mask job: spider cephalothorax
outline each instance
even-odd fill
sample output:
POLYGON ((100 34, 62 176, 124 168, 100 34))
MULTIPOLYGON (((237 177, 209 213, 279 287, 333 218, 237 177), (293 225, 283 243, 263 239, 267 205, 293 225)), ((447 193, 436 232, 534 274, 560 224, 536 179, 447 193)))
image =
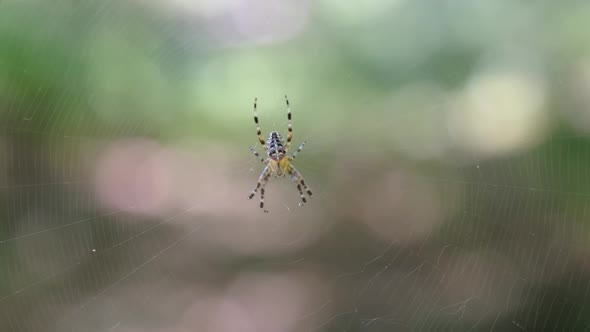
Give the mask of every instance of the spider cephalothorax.
POLYGON ((254 106, 254 119, 256 126, 258 139, 261 145, 265 147, 268 157, 267 159, 261 158, 258 152, 253 148, 249 147, 252 152, 266 165, 257 182, 256 186, 249 195, 249 199, 253 198, 259 188, 260 190, 260 207, 264 212, 268 212, 264 207, 264 200, 265 186, 271 175, 278 176, 290 175, 291 179, 296 182, 302 203, 306 203, 306 199, 303 193, 302 187, 310 197, 312 193, 305 183, 304 179, 301 175, 293 166, 291 162, 304 147, 305 141, 301 144, 292 156, 288 156, 287 153, 291 143, 292 137, 292 129, 290 105, 286 95, 285 97, 286 105, 287 105, 288 131, 286 142, 284 142, 280 134, 276 131, 270 132, 267 142, 263 140, 258 120, 257 109, 257 100, 255 97, 254 106))

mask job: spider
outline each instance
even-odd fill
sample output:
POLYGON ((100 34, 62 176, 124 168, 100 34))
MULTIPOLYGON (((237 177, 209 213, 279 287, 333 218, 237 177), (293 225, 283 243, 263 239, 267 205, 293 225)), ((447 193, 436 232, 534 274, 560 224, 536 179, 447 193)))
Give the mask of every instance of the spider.
POLYGON ((252 199, 260 188, 260 207, 265 213, 269 212, 264 208, 264 201, 265 187, 269 179, 272 175, 279 177, 289 175, 292 180, 296 182, 302 203, 299 204, 301 205, 307 202, 303 192, 302 187, 310 197, 312 193, 305 183, 304 179, 291 163, 295 159, 297 155, 304 147, 305 143, 304 140, 295 152, 289 157, 287 153, 291 143, 292 137, 291 113, 289 101, 285 94, 285 99, 287 108, 288 130, 286 145, 278 131, 271 131, 266 142, 263 140, 257 114, 257 97, 254 101, 254 121, 256 126, 258 139, 261 145, 265 147, 268 158, 264 159, 260 155, 253 147, 249 146, 249 148, 253 153, 262 163, 266 165, 259 177, 255 187, 251 192, 248 198, 252 199))

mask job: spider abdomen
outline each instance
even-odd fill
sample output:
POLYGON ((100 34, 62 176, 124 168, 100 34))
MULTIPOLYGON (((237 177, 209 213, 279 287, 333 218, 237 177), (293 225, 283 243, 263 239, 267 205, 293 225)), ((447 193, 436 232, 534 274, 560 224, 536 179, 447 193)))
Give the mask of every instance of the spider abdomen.
POLYGON ((269 135, 268 139, 266 143, 267 147, 267 152, 269 157, 274 160, 281 160, 285 156, 286 152, 281 135, 277 131, 272 131, 269 135))

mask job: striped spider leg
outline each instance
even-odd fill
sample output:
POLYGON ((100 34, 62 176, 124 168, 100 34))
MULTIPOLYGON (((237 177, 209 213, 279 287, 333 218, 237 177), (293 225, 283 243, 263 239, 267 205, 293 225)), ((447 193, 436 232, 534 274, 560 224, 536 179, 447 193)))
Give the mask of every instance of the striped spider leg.
POLYGON ((309 189, 305 183, 303 176, 302 176, 292 165, 289 173, 291 177, 291 179, 297 183, 297 188, 299 192, 300 196, 302 202, 299 204, 300 206, 306 203, 306 199, 303 193, 302 189, 302 185, 308 195, 311 196, 312 194, 311 190, 309 189))
POLYGON ((255 195, 259 188, 260 190, 261 196, 260 203, 260 207, 265 213, 269 213, 268 212, 264 207, 264 199, 265 187, 268 180, 270 178, 271 172, 268 164, 264 169, 259 178, 254 189, 251 192, 248 198, 252 199, 255 195))
POLYGON ((291 120, 292 121, 289 99, 285 95, 285 100, 287 108, 288 126, 288 135, 285 143, 280 134, 276 131, 271 131, 266 142, 263 139, 258 119, 257 108, 257 97, 254 101, 254 120, 256 127, 258 140, 263 145, 268 156, 266 159, 262 158, 258 152, 250 146, 249 149, 252 151, 256 158, 266 165, 263 171, 260 175, 255 187, 247 198, 251 199, 255 196, 258 190, 260 190, 260 207, 264 212, 268 212, 264 207, 264 200, 265 188, 270 176, 280 177, 288 175, 296 182, 302 203, 306 203, 306 199, 304 195, 303 188, 309 196, 313 195, 311 191, 307 186, 302 176, 294 167, 291 162, 304 147, 305 141, 301 144, 292 156, 286 155, 291 144, 293 133, 291 120))

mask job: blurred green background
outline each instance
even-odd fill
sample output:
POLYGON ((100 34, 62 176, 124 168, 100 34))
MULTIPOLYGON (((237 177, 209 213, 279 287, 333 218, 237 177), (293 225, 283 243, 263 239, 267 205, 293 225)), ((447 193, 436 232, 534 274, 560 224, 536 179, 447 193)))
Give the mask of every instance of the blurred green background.
POLYGON ((357 3, 335 0, 266 2, 261 0, 79 1, 1 0, 0 11, 0 331, 422 331, 581 331, 590 328, 590 211, 590 3, 583 1, 442 1, 372 0, 357 3), (264 166, 248 150, 249 144, 265 155, 255 135, 252 104, 257 96, 262 133, 287 129, 284 93, 289 96, 293 115, 294 149, 304 140, 307 144, 294 163, 315 194, 300 208, 296 185, 286 179, 271 179, 266 191, 267 215, 258 208, 258 198, 246 199, 264 166))

